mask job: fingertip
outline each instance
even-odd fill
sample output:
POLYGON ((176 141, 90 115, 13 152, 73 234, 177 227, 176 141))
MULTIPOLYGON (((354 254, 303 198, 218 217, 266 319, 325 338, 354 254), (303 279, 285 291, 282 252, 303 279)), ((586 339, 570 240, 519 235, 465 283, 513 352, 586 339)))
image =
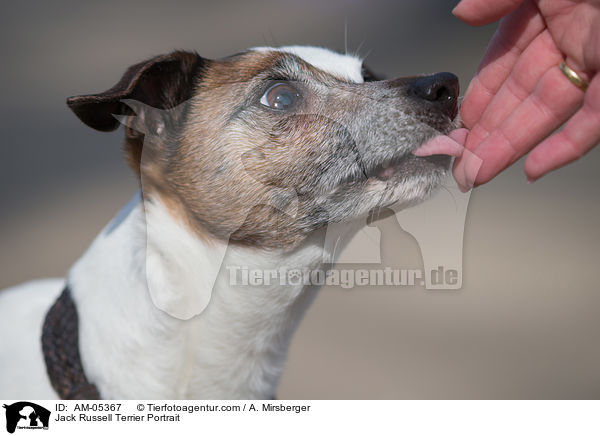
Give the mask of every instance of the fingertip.
POLYGON ((474 26, 478 26, 488 24, 485 19, 479 12, 479 7, 478 2, 470 0, 461 0, 451 11, 453 15, 462 21, 466 23, 474 26))
POLYGON ((458 18, 461 18, 462 9, 461 7, 462 1, 458 1, 460 2, 452 9, 451 13, 458 18))
POLYGON ((471 188, 468 183, 464 176, 464 172, 462 168, 462 165, 458 164, 453 170, 452 174, 455 181, 459 189, 462 193, 464 193, 468 192, 471 188))
POLYGON ((462 192, 466 192, 464 188, 466 184, 464 181, 462 166, 462 163, 463 157, 461 156, 455 159, 453 164, 452 175, 458 186, 461 191, 462 192))
POLYGON ((462 193, 466 193, 470 191, 473 188, 466 186, 464 186, 460 184, 458 184, 459 189, 462 193))
POLYGON ((538 154, 535 149, 526 157, 524 164, 524 171, 529 184, 535 181, 543 175, 544 171, 544 163, 538 159, 538 154))
POLYGON ((532 184, 544 175, 543 171, 536 169, 535 164, 533 165, 532 166, 531 161, 528 165, 529 156, 525 161, 524 167, 525 177, 526 175, 527 184, 532 184))
POLYGON ((480 172, 482 165, 482 161, 479 157, 472 153, 468 155, 468 157, 465 162, 464 171, 468 186, 472 188, 484 183, 479 180, 480 172))
POLYGON ((489 182, 497 176, 504 168, 504 167, 499 168, 495 166, 493 162, 486 161, 485 166, 481 160, 479 166, 474 166, 469 170, 471 174, 474 174, 473 181, 473 186, 476 187, 480 186, 489 182))
POLYGON ((452 9, 452 14, 468 24, 475 26, 485 25, 496 21, 516 9, 524 0, 496 0, 494 3, 486 0, 462 0, 452 9))
POLYGON ((461 158, 456 161, 453 170, 453 175, 461 192, 467 192, 477 185, 476 183, 483 162, 481 158, 475 154, 465 149, 461 158))
POLYGON ((472 6, 468 4, 473 2, 470 0, 462 0, 452 9, 451 13, 456 17, 463 21, 467 21, 470 17, 470 13, 468 13, 472 10, 472 6))

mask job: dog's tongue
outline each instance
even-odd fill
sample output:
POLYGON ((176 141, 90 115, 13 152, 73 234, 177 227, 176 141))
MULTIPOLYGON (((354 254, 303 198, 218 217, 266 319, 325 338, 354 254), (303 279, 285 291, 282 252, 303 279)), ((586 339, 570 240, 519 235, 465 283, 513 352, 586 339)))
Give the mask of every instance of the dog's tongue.
POLYGON ((422 157, 441 154, 459 157, 462 155, 464 149, 464 145, 468 131, 467 129, 462 128, 451 131, 447 136, 445 135, 437 136, 426 142, 412 152, 416 156, 422 157))

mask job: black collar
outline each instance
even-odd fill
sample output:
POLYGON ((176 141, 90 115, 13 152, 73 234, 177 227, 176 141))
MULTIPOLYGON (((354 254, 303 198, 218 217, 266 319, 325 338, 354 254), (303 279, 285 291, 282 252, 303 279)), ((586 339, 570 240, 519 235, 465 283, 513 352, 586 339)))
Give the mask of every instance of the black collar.
POLYGON ((42 348, 48 376, 54 389, 62 399, 85 400, 99 400, 100 396, 95 385, 89 383, 84 372, 80 357, 78 339, 78 317, 76 308, 72 299, 68 284, 46 315, 42 330, 42 348))

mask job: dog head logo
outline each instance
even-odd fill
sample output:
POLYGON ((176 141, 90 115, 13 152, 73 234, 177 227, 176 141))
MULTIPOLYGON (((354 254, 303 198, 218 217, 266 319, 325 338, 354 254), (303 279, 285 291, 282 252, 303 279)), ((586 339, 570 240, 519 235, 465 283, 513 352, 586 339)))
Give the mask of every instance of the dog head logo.
POLYGON ((17 428, 22 429, 48 429, 50 415, 50 411, 34 403, 22 401, 23 402, 17 402, 10 405, 4 405, 6 417, 6 428, 9 433, 14 433, 17 428))

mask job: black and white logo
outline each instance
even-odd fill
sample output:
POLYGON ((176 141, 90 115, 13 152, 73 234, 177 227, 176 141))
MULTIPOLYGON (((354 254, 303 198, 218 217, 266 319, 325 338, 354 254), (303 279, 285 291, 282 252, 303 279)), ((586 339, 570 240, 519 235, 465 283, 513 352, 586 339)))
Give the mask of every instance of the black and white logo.
POLYGON ((50 414, 51 412, 45 408, 31 402, 22 401, 8 405, 4 405, 6 417, 6 430, 10 433, 14 433, 16 429, 48 429, 50 414))

